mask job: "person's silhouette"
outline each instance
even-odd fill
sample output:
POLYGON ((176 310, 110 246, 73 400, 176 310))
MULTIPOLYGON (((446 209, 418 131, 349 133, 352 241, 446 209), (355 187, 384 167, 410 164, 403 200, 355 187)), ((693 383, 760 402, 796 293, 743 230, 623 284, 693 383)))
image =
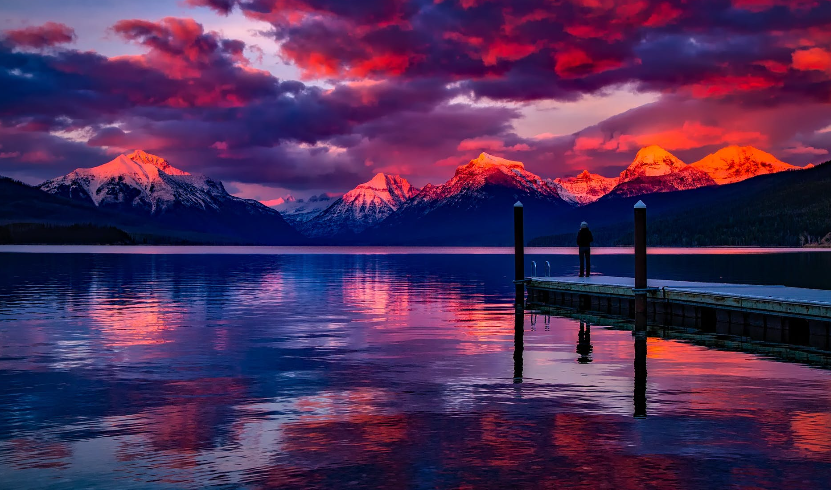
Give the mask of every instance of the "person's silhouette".
POLYGON ((593 350, 593 347, 591 343, 591 337, 590 324, 581 320, 580 323, 580 329, 578 335, 578 341, 576 351, 581 357, 577 359, 579 363, 584 364, 592 362, 591 354, 593 350))
POLYGON ((577 235, 576 241, 579 248, 580 277, 586 276, 586 277, 590 276, 591 266, 591 244, 593 241, 593 237, 586 222, 582 222, 581 227, 577 235))

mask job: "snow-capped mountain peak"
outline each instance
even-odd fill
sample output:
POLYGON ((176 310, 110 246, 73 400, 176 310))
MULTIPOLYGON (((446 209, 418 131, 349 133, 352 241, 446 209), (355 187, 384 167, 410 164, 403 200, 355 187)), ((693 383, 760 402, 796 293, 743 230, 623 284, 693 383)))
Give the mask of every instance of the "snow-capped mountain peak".
POLYGON ((147 153, 145 151, 138 149, 127 155, 127 158, 137 163, 148 165, 151 165, 163 171, 169 175, 190 175, 189 173, 174 167, 166 160, 158 156, 147 153))
POLYGON ((482 168, 487 168, 495 166, 502 167, 524 169, 524 165, 522 162, 510 160, 492 155, 485 152, 482 152, 478 157, 470 161, 466 166, 482 168))
POLYGON ((326 209, 301 227, 304 232, 311 236, 331 236, 346 232, 357 233, 381 221, 398 209, 405 202, 417 194, 419 190, 411 185, 406 179, 397 175, 389 175, 382 173, 378 173, 370 180, 357 186, 345 194, 326 209))
POLYGON ((299 236, 277 212, 257 201, 239 198, 229 194, 220 181, 201 175, 193 175, 174 167, 163 158, 138 150, 129 154, 123 154, 102 165, 89 168, 79 168, 68 174, 42 183, 38 188, 48 193, 83 202, 118 213, 131 214, 130 221, 144 226, 159 226, 176 234, 182 233, 190 237, 193 232, 219 242, 284 243, 299 240, 299 236))
POLYGON ((402 203, 415 195, 419 191, 405 179, 399 176, 394 176, 378 173, 369 181, 359 185, 345 194, 342 199, 343 203, 349 205, 353 214, 357 218, 364 216, 367 212, 375 214, 379 209, 386 209, 390 212, 396 210, 402 203))
POLYGON ((618 178, 610 178, 591 173, 587 170, 585 170, 578 175, 574 177, 554 179, 554 183, 559 189, 561 197, 566 201, 581 205, 590 203, 599 199, 610 192, 618 184, 618 178))
POLYGON ((671 153, 657 145, 652 145, 641 149, 633 161, 620 175, 618 183, 610 193, 615 196, 626 197, 639 195, 692 189, 717 184, 707 173, 685 163, 671 153))
POLYGON ((677 172, 683 170, 687 165, 677 157, 661 147, 656 145, 652 145, 643 148, 639 151, 631 164, 620 175, 620 181, 621 183, 630 181, 640 177, 651 177, 665 175, 677 172))
POLYGON ((307 198, 296 198, 291 195, 262 203, 271 207, 279 212, 286 220, 297 228, 302 228, 303 224, 314 218, 321 213, 332 204, 334 198, 326 193, 318 195, 314 195, 307 198))
POLYGON ((751 146, 740 147, 736 145, 732 145, 711 154, 691 165, 708 174, 719 184, 727 184, 741 181, 755 176, 789 170, 795 170, 800 168, 781 161, 769 153, 763 151, 751 146))
POLYGON ((559 199, 558 189, 550 182, 546 181, 537 175, 525 169, 523 163, 494 156, 487 153, 482 153, 477 157, 466 164, 458 166, 452 179, 444 184, 437 186, 426 186, 419 198, 438 199, 460 194, 465 191, 475 192, 487 185, 494 185, 507 188, 513 188, 523 192, 534 192, 553 197, 559 199))
POLYGON ((70 198, 84 200, 101 207, 122 208, 146 212, 153 214, 163 211, 177 203, 187 207, 216 208, 216 199, 232 199, 220 182, 198 175, 192 175, 174 167, 162 158, 139 150, 128 155, 123 154, 104 164, 90 168, 79 168, 64 176, 45 182, 39 186, 44 191, 70 198))
POLYGON ((351 202, 379 200, 396 208, 401 202, 405 201, 415 195, 418 191, 407 180, 400 176, 396 175, 389 175, 382 173, 378 173, 369 181, 359 185, 354 189, 344 195, 344 199, 351 202))

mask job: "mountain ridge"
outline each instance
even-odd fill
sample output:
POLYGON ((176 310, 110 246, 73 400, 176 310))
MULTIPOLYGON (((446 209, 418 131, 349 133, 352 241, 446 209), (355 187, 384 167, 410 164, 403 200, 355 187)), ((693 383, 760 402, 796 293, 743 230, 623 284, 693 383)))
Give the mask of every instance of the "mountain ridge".
POLYGON ((796 170, 804 168, 782 162, 771 154, 750 146, 731 145, 709 155, 690 165, 709 174, 718 185, 728 184, 737 182, 761 175, 790 170, 796 170))
POLYGON ((307 236, 314 237, 328 237, 346 234, 357 234, 383 220, 399 209, 404 203, 418 194, 419 190, 411 185, 407 180, 400 176, 377 173, 372 179, 355 187, 318 214, 306 222, 299 225, 299 229, 307 236))
POLYGON ((194 175, 174 167, 163 158, 138 150, 128 154, 123 154, 97 167, 79 168, 66 175, 46 181, 37 187, 46 193, 89 204, 97 208, 135 216, 158 225, 202 233, 226 235, 246 242, 272 244, 301 242, 302 238, 282 217, 280 213, 256 201, 236 197, 229 194, 221 182, 201 175, 194 175))
POLYGON ((532 227, 571 206, 559 194, 557 188, 537 175, 527 171, 522 163, 500 158, 483 152, 476 158, 456 168, 453 178, 442 184, 437 185, 427 184, 419 193, 404 203, 398 211, 365 232, 361 237, 361 241, 391 245, 400 244, 434 244, 449 245, 469 243, 500 245, 510 244, 513 239, 510 224, 513 204, 518 200, 522 201, 529 217, 526 222, 532 227))

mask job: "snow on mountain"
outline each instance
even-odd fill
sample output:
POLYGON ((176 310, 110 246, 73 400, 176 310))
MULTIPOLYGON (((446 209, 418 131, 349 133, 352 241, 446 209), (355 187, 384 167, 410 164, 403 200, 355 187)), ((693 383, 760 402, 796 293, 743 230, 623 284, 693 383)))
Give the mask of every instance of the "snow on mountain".
POLYGON ((585 170, 577 176, 566 178, 557 178, 552 181, 558 188, 559 194, 565 201, 580 205, 584 205, 595 201, 607 194, 618 184, 619 179, 606 177, 597 174, 593 174, 585 170))
POLYGON ((402 204, 417 194, 418 190, 402 177, 378 173, 369 181, 358 186, 345 194, 331 205, 301 226, 301 230, 308 236, 320 237, 325 236, 332 236, 345 233, 358 233, 371 226, 381 221, 400 208, 402 204))
POLYGON ((120 155, 108 163, 92 168, 79 168, 69 174, 43 183, 38 187, 49 193, 91 202, 97 206, 107 208, 130 209, 151 214, 161 213, 173 205, 182 205, 186 207, 210 208, 217 209, 217 199, 231 198, 220 182, 198 175, 193 175, 171 166, 166 160, 139 150, 127 155, 120 155))
POLYGON ((286 220, 296 227, 312 219, 324 211, 333 201, 333 197, 325 193, 318 195, 314 195, 306 199, 297 199, 290 195, 273 201, 263 202, 267 205, 278 211, 286 220))
POLYGON ((684 169, 687 165, 671 153, 656 145, 652 145, 639 150, 634 160, 620 175, 619 180, 621 184, 641 177, 652 177, 670 174, 684 169))
POLYGON ((408 206, 424 206, 431 207, 449 200, 464 205, 464 201, 485 197, 487 193, 482 190, 487 186, 495 186, 513 190, 522 194, 529 194, 548 199, 562 200, 557 186, 526 170, 521 162, 513 161, 483 153, 475 159, 457 168, 453 177, 447 182, 438 186, 427 184, 408 206))
POLYGON ((680 170, 669 174, 654 176, 646 176, 640 177, 618 184, 609 194, 621 197, 628 197, 649 194, 679 191, 692 189, 709 186, 716 185, 715 181, 707 174, 690 166, 688 166, 680 170))
POLYGON ((190 175, 189 173, 176 168, 170 165, 168 161, 155 155, 149 154, 141 150, 136 150, 126 157, 138 163, 151 165, 155 167, 169 175, 190 175))
POLYGON ((512 230, 513 204, 519 199, 525 206, 525 222, 529 234, 538 228, 544 228, 563 211, 573 207, 561 198, 557 186, 526 170, 522 163, 483 153, 468 163, 457 168, 453 177, 441 185, 428 185, 380 224, 366 231, 366 239, 376 243, 395 244, 440 244, 449 245, 471 243, 484 243, 498 245, 506 245, 513 242, 512 230))
POLYGON ((265 205, 276 209, 277 207, 288 203, 292 203, 297 201, 293 196, 287 195, 284 199, 283 197, 271 200, 261 201, 260 202, 265 205))
POLYGON ((708 174, 685 163, 661 147, 654 145, 640 150, 631 164, 620 175, 619 182, 609 194, 614 196, 627 197, 646 194, 679 191, 717 184, 708 174))
POLYGON ((715 153, 709 155, 690 165, 709 174, 718 184, 728 184, 737 182, 760 175, 774 173, 789 170, 794 170, 802 168, 785 163, 768 153, 750 146, 741 147, 734 145, 722 149, 715 153))
POLYGON ((201 175, 194 175, 174 167, 163 158, 138 150, 127 155, 123 154, 109 162, 93 168, 79 168, 64 176, 44 182, 38 186, 42 191, 59 196, 87 202, 101 208, 152 218, 154 223, 162 223, 176 228, 229 236, 251 243, 261 241, 275 243, 283 237, 297 237, 295 233, 278 212, 256 201, 238 198, 229 194, 221 182, 201 175))

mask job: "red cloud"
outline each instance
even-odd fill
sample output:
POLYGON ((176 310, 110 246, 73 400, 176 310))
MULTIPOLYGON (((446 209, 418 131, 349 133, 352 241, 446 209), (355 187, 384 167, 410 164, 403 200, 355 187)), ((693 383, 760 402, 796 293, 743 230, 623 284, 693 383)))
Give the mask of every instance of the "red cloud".
POLYGON ((669 24, 679 17, 683 14, 682 10, 673 6, 669 2, 664 2, 658 6, 644 23, 645 26, 652 27, 657 27, 669 24))
POLYGON ((5 32, 5 39, 16 46, 40 49, 73 42, 76 38, 75 31, 70 27, 62 23, 48 22, 40 26, 34 26, 16 30, 10 30, 5 32))
POLYGON ((793 63, 793 67, 798 70, 807 71, 821 71, 831 73, 831 51, 816 47, 814 48, 795 51, 792 56, 793 63))
POLYGON ((599 73, 621 67, 623 64, 621 60, 607 59, 594 59, 585 51, 579 48, 573 47, 568 47, 555 52, 555 72, 560 76, 564 78, 578 78, 586 75, 599 73))
POLYGON ((685 121, 681 126, 659 131, 646 131, 642 133, 624 133, 611 138, 600 136, 582 135, 577 137, 573 146, 573 151, 577 153, 591 151, 610 151, 630 153, 645 146, 658 145, 672 151, 693 149, 715 145, 723 145, 736 144, 746 145, 751 144, 762 145, 767 142, 767 136, 757 131, 736 131, 723 128, 718 126, 708 125, 698 121, 685 121))
POLYGON ((497 39, 487 47, 487 51, 482 54, 482 61, 487 65, 495 65, 500 59, 504 60, 515 61, 526 57, 539 50, 539 45, 535 44, 527 44, 519 42, 502 40, 497 39))
POLYGON ((697 83, 691 86, 692 95, 697 98, 718 97, 736 93, 755 91, 781 86, 784 82, 756 75, 729 75, 727 76, 714 76, 705 81, 697 83))
POLYGON ((776 6, 786 6, 792 9, 809 9, 819 5, 819 0, 733 0, 733 5, 737 8, 758 12, 764 11, 776 6))
POLYGON ((214 33, 206 33, 201 25, 192 19, 167 17, 156 23, 138 19, 118 21, 113 27, 113 31, 123 37, 149 48, 149 53, 136 59, 161 67, 176 78, 199 77, 202 70, 209 68, 215 64, 227 65, 232 64, 248 65, 248 61, 243 54, 245 45, 242 41, 223 39, 214 33))

